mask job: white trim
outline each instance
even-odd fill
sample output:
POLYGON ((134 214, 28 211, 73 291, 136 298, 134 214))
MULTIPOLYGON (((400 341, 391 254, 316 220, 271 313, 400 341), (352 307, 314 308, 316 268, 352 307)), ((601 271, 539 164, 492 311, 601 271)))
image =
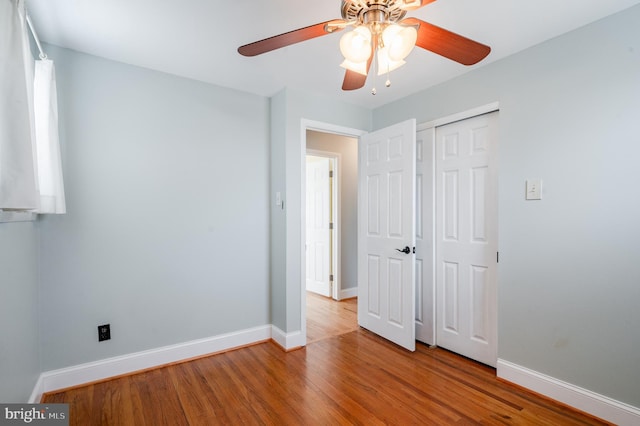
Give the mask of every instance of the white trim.
MULTIPOLYGON (((303 133, 306 136, 306 129, 307 130, 313 130, 321 132, 351 137, 355 137, 357 138, 369 132, 364 130, 346 127, 329 123, 306 119, 302 118, 301 121, 301 125, 303 133)), ((305 138, 303 147, 304 146, 306 150, 306 137, 305 138)))
MULTIPOLYGON (((306 243, 306 227, 305 223, 306 215, 306 186, 304 183, 306 175, 306 154, 307 150, 306 137, 307 130, 311 130, 358 138, 367 133, 366 131, 308 119, 302 118, 300 122, 300 162, 301 172, 300 176, 302 183, 300 186, 300 249, 304 248, 306 243)), ((301 330, 292 334, 300 333, 294 340, 298 343, 289 347, 305 346, 307 341, 306 324, 306 257, 303 253, 300 260, 300 324, 301 330)), ((282 345, 286 349, 290 346, 282 345)))
POLYGON ((353 298, 357 297, 357 295, 358 291, 357 286, 352 288, 342 289, 340 290, 339 299, 337 300, 341 300, 349 298, 353 298))
POLYGON ((40 403, 40 402, 45 391, 44 390, 44 385, 43 376, 44 375, 40 374, 32 392, 32 393, 29 398, 28 403, 33 404, 40 403))
POLYGON ((640 408, 635 407, 552 377, 498 358, 497 369, 497 377, 513 383, 590 414, 605 420, 622 426, 627 425, 640 425, 640 408))
POLYGON ((272 332, 272 339, 286 351, 305 346, 306 344, 306 333, 303 335, 302 331, 297 331, 290 333, 286 333, 274 325, 271 326, 272 332))
POLYGON ((272 335, 272 325, 265 325, 252 328, 224 334, 216 336, 115 357, 51 371, 43 372, 40 376, 30 398, 31 402, 39 402, 43 393, 110 378, 134 372, 232 349, 270 339, 272 335))
POLYGON ((441 126, 449 124, 454 122, 463 120, 484 114, 490 113, 499 110, 499 102, 494 102, 461 112, 427 122, 418 124, 416 130, 419 131, 441 126))

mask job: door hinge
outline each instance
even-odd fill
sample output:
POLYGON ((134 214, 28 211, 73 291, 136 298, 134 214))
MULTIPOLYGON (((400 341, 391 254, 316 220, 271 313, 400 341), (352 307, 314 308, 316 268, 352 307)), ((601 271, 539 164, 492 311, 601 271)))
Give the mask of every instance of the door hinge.
POLYGON ((334 276, 332 273, 329 277, 329 281, 332 282, 334 281, 334 276))
POLYGON ((333 173, 333 171, 329 171, 329 177, 332 178, 333 176, 334 171, 333 173))
POLYGON ((329 225, 329 229, 332 230, 334 229, 334 225, 333 222, 330 222, 329 225))
POLYGON ((499 263, 499 252, 497 252, 496 255, 496 262, 499 263))

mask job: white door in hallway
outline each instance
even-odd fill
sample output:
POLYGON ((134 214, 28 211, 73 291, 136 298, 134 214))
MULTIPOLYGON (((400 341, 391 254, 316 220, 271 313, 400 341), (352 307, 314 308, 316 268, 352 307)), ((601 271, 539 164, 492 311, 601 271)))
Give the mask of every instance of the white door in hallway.
POLYGON ((307 156, 306 169, 306 289, 324 296, 331 297, 330 271, 331 265, 331 243, 330 239, 331 203, 330 183, 329 176, 331 159, 327 158, 314 156, 307 156))
POLYGON ((415 190, 416 168, 415 156, 416 134, 415 120, 410 120, 363 136, 359 144, 358 230, 358 321, 359 325, 411 351, 415 350, 415 256, 413 249, 415 245, 415 190))
POLYGON ((495 367, 497 360, 497 175, 496 153, 498 112, 493 112, 436 128, 436 282, 437 306, 436 331, 437 345, 495 367))

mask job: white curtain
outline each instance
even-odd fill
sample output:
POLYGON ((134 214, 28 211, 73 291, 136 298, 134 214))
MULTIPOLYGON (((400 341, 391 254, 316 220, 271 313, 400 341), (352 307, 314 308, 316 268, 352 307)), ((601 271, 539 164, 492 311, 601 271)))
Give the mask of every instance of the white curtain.
POLYGON ((40 213, 65 213, 66 210, 58 135, 57 95, 53 62, 41 53, 41 60, 35 61, 35 68, 28 37, 24 0, 0 0, 0 209, 28 210, 40 213))
POLYGON ((38 183, 35 156, 35 133, 32 126, 33 120, 32 96, 33 92, 33 62, 30 50, 25 18, 24 0, 0 0, 0 209, 39 209, 38 183))
POLYGON ((34 92, 34 106, 37 164, 39 182, 40 206, 37 213, 50 213, 61 214, 66 212, 66 210, 58 133, 57 95, 55 77, 55 70, 53 62, 47 58, 35 61, 34 92))

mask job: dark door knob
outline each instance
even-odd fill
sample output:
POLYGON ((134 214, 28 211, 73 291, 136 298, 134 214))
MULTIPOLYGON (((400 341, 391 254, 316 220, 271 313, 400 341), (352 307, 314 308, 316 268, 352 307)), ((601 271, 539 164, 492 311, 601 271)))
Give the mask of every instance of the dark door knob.
POLYGON ((395 249, 398 251, 403 253, 408 254, 411 252, 411 249, 407 246, 406 245, 404 249, 395 249))

